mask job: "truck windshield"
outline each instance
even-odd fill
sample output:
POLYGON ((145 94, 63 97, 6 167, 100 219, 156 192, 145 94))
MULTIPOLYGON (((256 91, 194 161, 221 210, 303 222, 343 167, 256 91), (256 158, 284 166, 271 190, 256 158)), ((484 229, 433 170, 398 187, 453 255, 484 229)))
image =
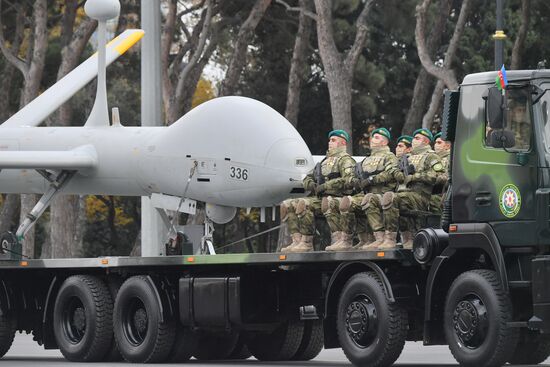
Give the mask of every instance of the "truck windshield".
MULTIPOLYGON (((550 153, 550 125, 549 121, 550 117, 550 93, 545 92, 542 96, 533 107, 534 116, 536 120, 540 122, 543 127, 544 134, 542 136, 545 148, 547 153, 550 153)), ((543 90, 550 88, 550 85, 544 85, 546 86, 541 86, 543 90)))

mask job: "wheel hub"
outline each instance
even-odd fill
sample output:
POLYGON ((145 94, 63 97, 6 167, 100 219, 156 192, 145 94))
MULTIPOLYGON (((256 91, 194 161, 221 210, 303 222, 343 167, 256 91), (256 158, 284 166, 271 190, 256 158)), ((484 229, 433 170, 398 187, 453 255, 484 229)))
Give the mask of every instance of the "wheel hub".
POLYGON ((366 347, 370 345, 376 336, 377 326, 377 316, 376 309, 370 299, 365 296, 351 302, 346 309, 346 328, 349 335, 355 343, 362 347, 366 347))
POLYGON ((469 348, 476 348, 480 346, 486 338, 488 326, 487 311, 486 307, 478 296, 470 296, 458 302, 453 313, 453 327, 457 336, 464 345, 469 348))
POLYGON ((132 345, 137 346, 141 345, 147 336, 148 326, 148 316, 146 308, 140 299, 135 298, 128 304, 127 310, 128 310, 123 318, 123 327, 124 333, 127 339, 132 345))
POLYGON ((79 331, 81 331, 81 332, 85 330, 86 321, 84 309, 82 307, 78 307, 75 311, 73 316, 73 320, 75 328, 79 331))
POLYGON ((146 312, 142 307, 135 312, 134 317, 134 321, 133 319, 137 332, 138 330, 138 333, 142 334, 146 331, 147 327, 147 314, 146 312))
POLYGON ((84 337, 86 330, 86 315, 84 306, 79 298, 73 296, 65 305, 62 320, 63 329, 66 336, 69 341, 74 344, 78 344, 84 337))

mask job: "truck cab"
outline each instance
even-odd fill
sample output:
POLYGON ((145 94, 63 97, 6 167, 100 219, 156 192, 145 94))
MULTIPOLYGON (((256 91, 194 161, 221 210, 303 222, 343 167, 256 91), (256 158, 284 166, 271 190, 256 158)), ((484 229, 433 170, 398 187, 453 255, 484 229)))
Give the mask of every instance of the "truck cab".
POLYGON ((465 365, 499 365, 505 363, 538 364, 550 355, 550 289, 545 285, 550 276, 549 244, 550 142, 549 108, 550 104, 550 70, 530 71, 508 71, 506 85, 499 88, 499 72, 476 73, 466 76, 458 91, 445 91, 443 138, 452 142, 449 190, 444 201, 441 232, 423 229, 416 235, 414 249, 415 257, 430 266, 426 286, 424 344, 448 344, 456 360, 465 365))

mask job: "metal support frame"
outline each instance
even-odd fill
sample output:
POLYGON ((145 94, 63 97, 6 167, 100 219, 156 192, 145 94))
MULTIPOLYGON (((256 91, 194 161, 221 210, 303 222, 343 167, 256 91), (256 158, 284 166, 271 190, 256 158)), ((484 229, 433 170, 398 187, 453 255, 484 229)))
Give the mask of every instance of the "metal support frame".
POLYGON ((24 220, 20 225, 16 233, 17 241, 22 241, 25 235, 48 207, 51 202, 58 194, 74 175, 77 171, 68 171, 64 170, 56 175, 54 173, 44 170, 37 170, 37 172, 50 182, 50 187, 43 195, 31 211, 26 216, 24 220))
POLYGON ((213 236, 214 228, 212 220, 205 216, 204 227, 204 235, 201 240, 200 253, 205 254, 215 255, 216 253, 213 244, 213 236))

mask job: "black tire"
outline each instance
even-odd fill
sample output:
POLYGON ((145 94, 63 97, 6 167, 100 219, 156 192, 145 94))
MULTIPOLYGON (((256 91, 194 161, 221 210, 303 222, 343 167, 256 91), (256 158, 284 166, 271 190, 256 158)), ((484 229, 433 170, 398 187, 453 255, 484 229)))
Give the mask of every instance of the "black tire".
POLYGON ((239 337, 236 345, 234 349, 231 353, 229 357, 229 359, 236 360, 244 360, 250 358, 252 355, 246 344, 246 339, 245 334, 241 332, 240 334, 239 332, 239 337))
POLYGON ((321 320, 305 320, 304 323, 304 333, 299 347, 297 353, 290 359, 297 361, 307 361, 313 359, 320 353, 323 348, 324 344, 324 336, 323 325, 321 320))
POLYGON ((175 339, 172 349, 169 355, 168 362, 175 363, 179 363, 188 361, 192 357, 195 352, 197 348, 197 335, 187 328, 178 323, 176 330, 175 339))
POLYGON ((512 306, 509 298, 502 289, 495 270, 472 270, 461 274, 453 282, 448 292, 444 312, 444 331, 449 348, 454 357, 462 366, 481 367, 501 366, 510 359, 516 347, 519 329, 507 327, 507 323, 512 321, 512 306))
POLYGON ((222 360, 229 359, 231 354, 235 348, 237 344, 239 336, 239 332, 228 332, 220 331, 216 333, 212 332, 197 332, 198 338, 197 346, 193 355, 198 360, 222 360))
POLYGON ((512 356, 508 362, 515 365, 535 365, 541 363, 547 359, 550 354, 550 336, 546 334, 541 334, 537 332, 526 329, 520 329, 518 344, 512 356))
POLYGON ((16 328, 16 322, 15 318, 9 315, 4 314, 0 316, 0 358, 4 356, 10 349, 14 339, 16 328))
POLYGON ((349 279, 343 288, 338 302, 337 327, 338 340, 346 356, 354 365, 359 366, 379 367, 392 365, 402 352, 407 334, 407 312, 397 304, 388 302, 383 285, 379 279, 373 272, 355 274, 349 279))
POLYGON ((109 350, 113 341, 112 320, 113 302, 106 284, 99 278, 89 275, 75 275, 66 279, 58 292, 53 313, 53 327, 56 340, 60 350, 66 359, 76 362, 91 362, 102 361, 109 350))
POLYGON ((261 361, 283 361, 290 360, 296 353, 301 343, 304 330, 304 324, 300 321, 288 321, 280 326, 271 333, 253 333, 248 335, 247 340, 247 344, 248 348, 254 357, 261 361))
POLYGON ((165 315, 164 322, 160 321, 160 307, 153 287, 145 276, 133 276, 125 281, 119 290, 115 301, 113 318, 114 324, 114 333, 118 348, 124 359, 129 362, 138 363, 156 363, 165 361, 169 355, 174 342, 176 322, 165 315))

